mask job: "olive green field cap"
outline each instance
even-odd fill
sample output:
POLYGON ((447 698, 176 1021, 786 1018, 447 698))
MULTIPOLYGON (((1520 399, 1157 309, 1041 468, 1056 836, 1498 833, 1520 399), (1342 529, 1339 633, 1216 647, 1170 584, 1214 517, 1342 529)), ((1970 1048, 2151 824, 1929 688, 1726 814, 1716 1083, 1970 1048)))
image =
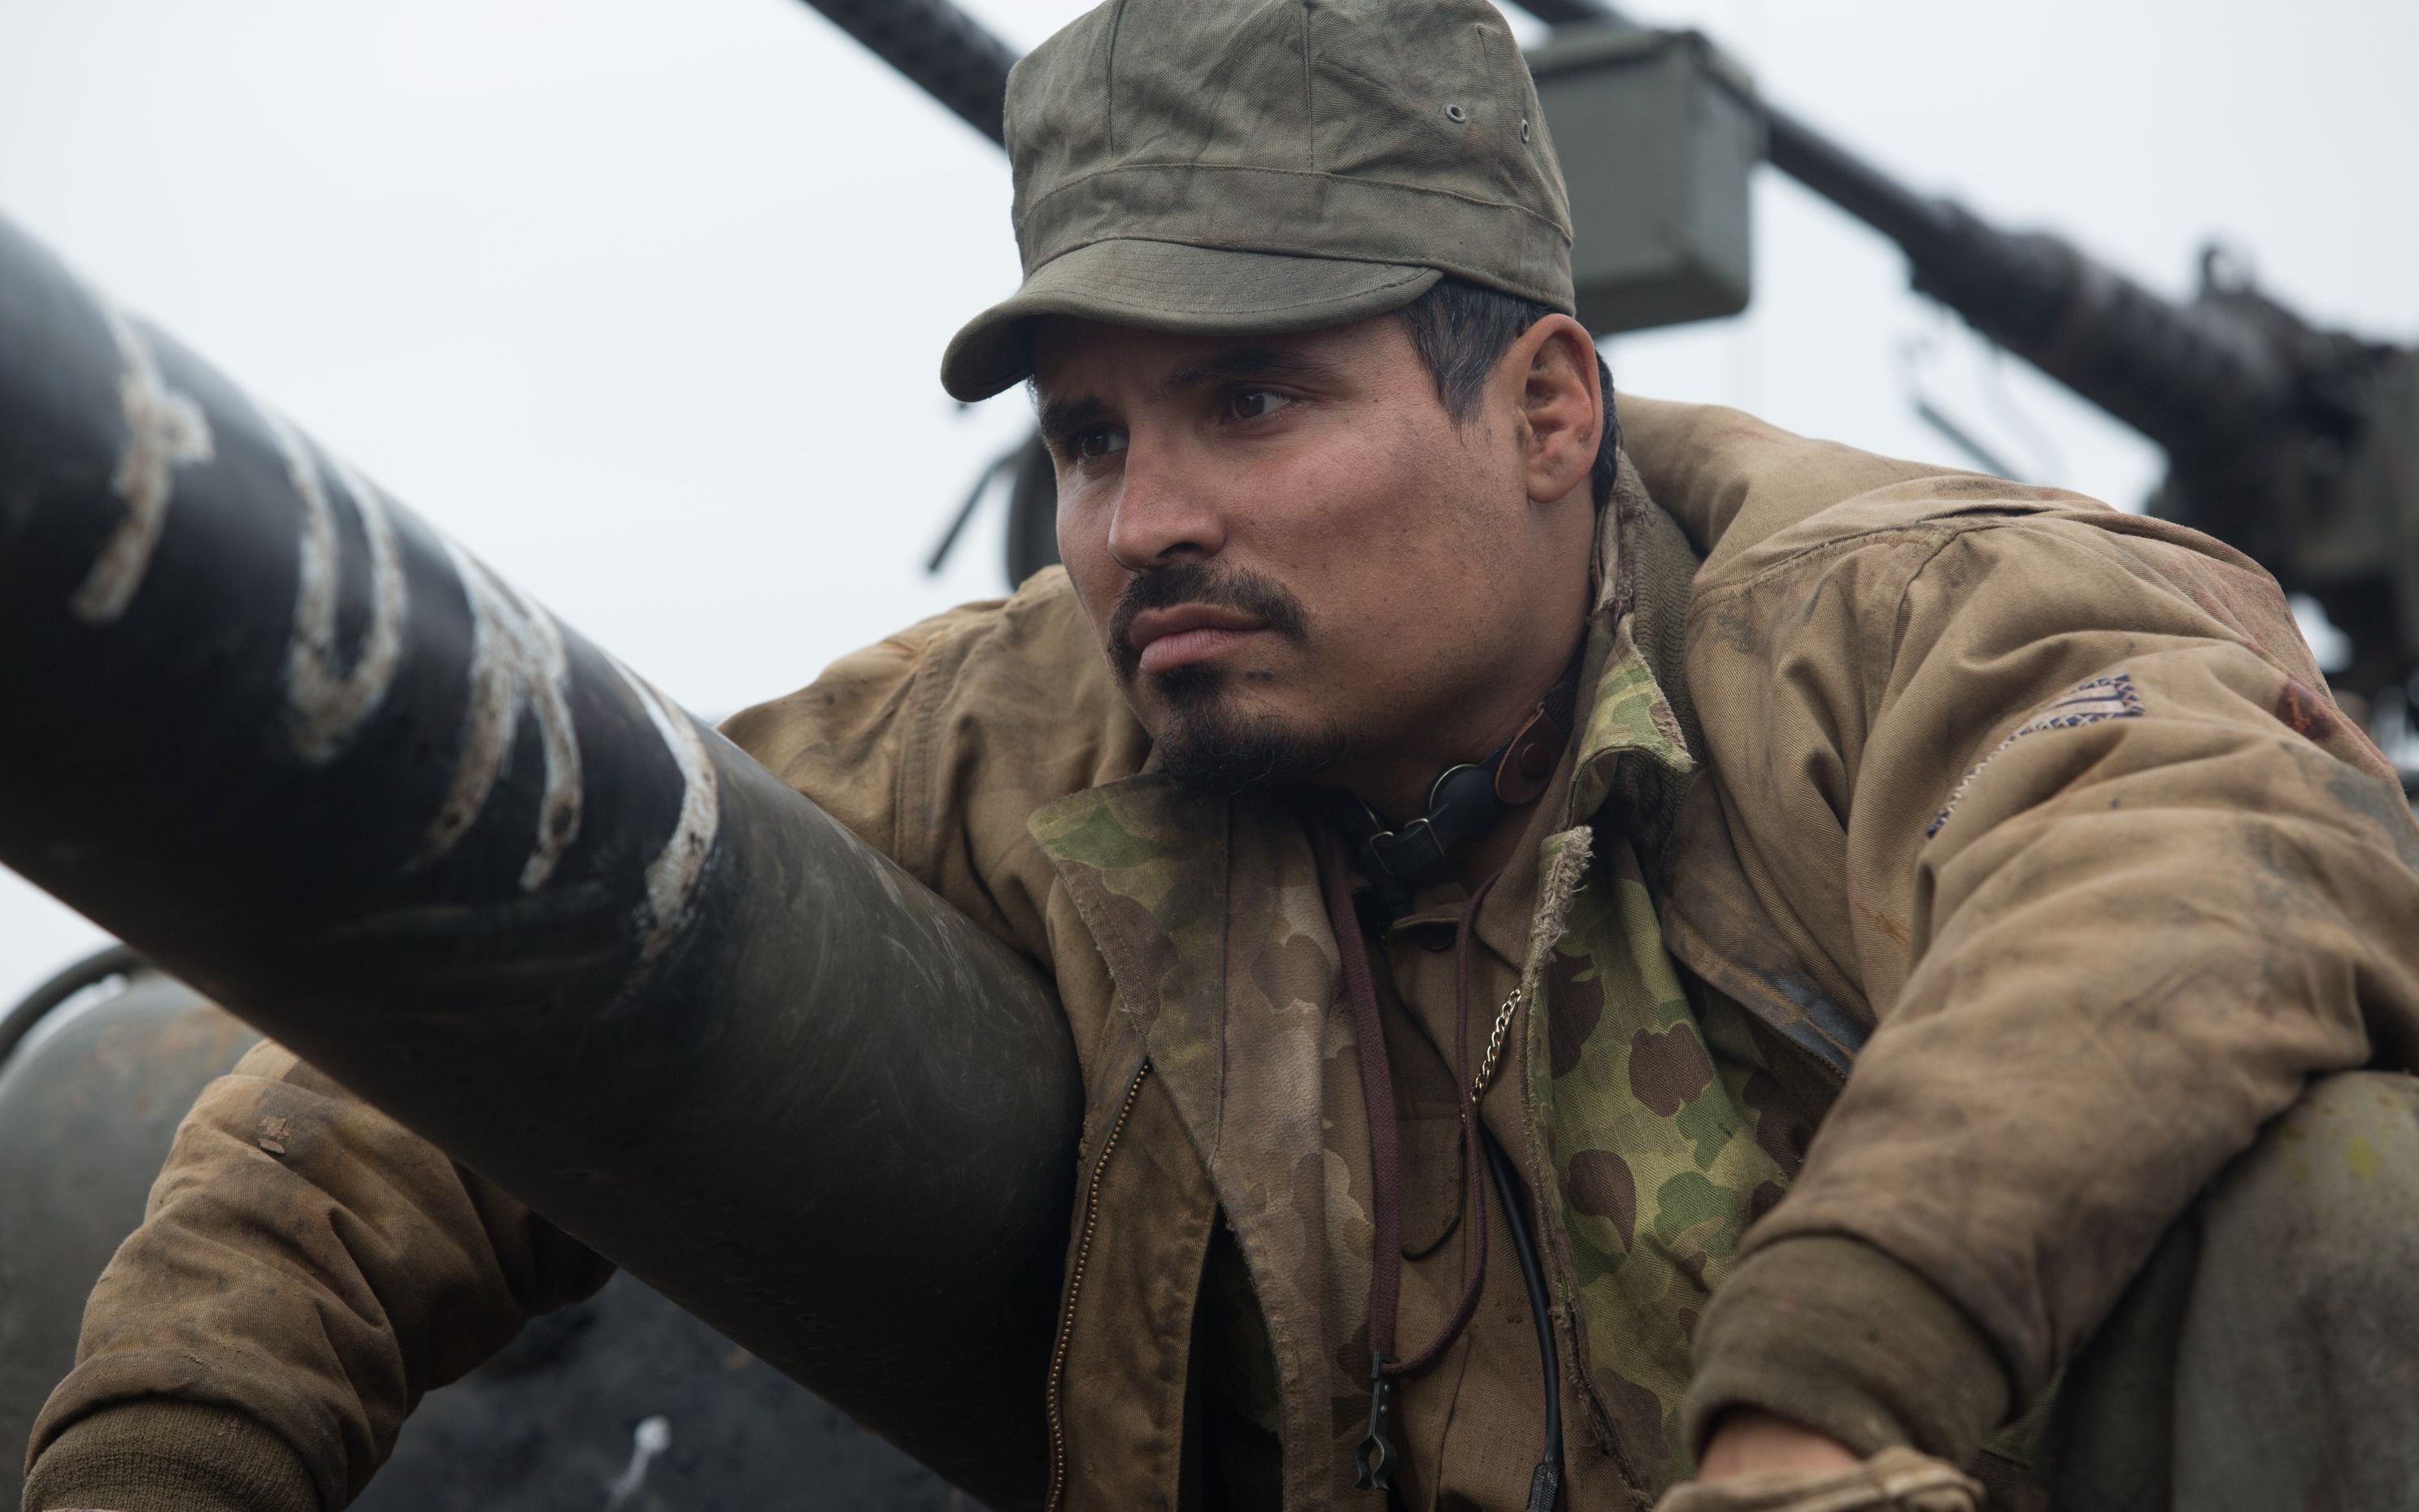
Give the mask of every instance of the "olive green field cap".
POLYGON ((1403 307, 1449 274, 1567 313, 1574 311, 1567 195, 1526 65, 1502 15, 1487 0, 1109 0, 1057 33, 1014 67, 1005 111, 1023 286, 960 329, 942 359, 943 386, 959 400, 985 399, 1032 375, 1032 318, 1061 314, 1160 331, 1255 334, 1328 328, 1403 307))

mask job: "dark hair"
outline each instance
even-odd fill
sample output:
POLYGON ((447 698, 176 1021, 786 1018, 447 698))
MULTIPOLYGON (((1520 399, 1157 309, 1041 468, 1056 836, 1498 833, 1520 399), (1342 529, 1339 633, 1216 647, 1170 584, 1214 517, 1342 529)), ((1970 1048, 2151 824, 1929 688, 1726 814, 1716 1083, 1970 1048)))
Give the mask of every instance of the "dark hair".
MULTIPOLYGON (((1414 348, 1432 373, 1441 401, 1457 424, 1472 419, 1486 378, 1508 347, 1540 319, 1554 313, 1549 307, 1448 275, 1397 313, 1405 322, 1414 348)), ((1610 371, 1599 353, 1597 360, 1605 406, 1605 422, 1591 476, 1591 494, 1599 507, 1610 499, 1616 477, 1620 435, 1610 371)))

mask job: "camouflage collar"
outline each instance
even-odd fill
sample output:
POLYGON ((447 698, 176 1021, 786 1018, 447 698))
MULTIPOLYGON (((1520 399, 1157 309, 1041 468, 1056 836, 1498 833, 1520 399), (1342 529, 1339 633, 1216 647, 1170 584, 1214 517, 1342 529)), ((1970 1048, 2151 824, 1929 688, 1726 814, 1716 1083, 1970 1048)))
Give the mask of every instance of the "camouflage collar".
POLYGON ((1056 867, 1117 984, 1120 1002, 1146 1051, 1163 1072, 1206 1161, 1217 1145, 1220 1031, 1226 1000, 1225 947, 1229 909, 1228 802, 1188 799, 1169 777, 1148 771, 1071 795, 1034 813, 1027 830, 1056 867))
MULTIPOLYGON (((1599 513, 1592 577, 1596 587, 1588 636, 1588 664, 1564 823, 1588 822, 1613 798, 1657 799, 1675 793, 1697 769, 1679 654, 1687 585, 1697 564, 1678 528, 1648 500, 1638 474, 1624 455, 1613 496, 1599 513), (1625 768, 1645 767, 1634 776, 1625 768)), ((1618 813, 1611 817, 1626 830, 1668 828, 1668 815, 1618 813)))

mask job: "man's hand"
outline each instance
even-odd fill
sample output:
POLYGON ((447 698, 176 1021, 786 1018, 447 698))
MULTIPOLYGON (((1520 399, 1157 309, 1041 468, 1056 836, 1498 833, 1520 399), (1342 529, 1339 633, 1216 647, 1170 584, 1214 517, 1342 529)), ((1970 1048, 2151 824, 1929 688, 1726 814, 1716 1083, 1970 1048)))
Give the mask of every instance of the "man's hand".
POLYGON ((1772 1414, 1749 1411, 1728 1414, 1718 1423, 1702 1461, 1700 1478, 1673 1488, 1657 1504, 1656 1512, 1980 1512, 1985 1503, 1981 1487, 1948 1463, 1903 1447, 1888 1448, 1862 1461, 1839 1442, 1772 1414))
POLYGON ((1839 1473, 1854 1469, 1861 1462, 1857 1455, 1833 1439, 1772 1413, 1755 1409, 1738 1409, 1723 1413, 1715 1426, 1699 1466, 1698 1479, 1708 1484, 1739 1474, 1780 1472, 1839 1473))

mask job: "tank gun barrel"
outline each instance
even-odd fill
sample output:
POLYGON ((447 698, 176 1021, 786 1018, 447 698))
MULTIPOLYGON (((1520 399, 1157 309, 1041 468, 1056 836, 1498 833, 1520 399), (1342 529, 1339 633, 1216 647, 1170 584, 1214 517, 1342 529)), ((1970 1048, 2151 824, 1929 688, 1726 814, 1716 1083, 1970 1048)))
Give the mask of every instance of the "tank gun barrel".
POLYGON ((996 1507, 1032 1505, 1042 1491, 1042 1382, 1070 1212, 1080 1094, 1063 1015, 1032 969, 812 805, 173 342, 127 316, 0 220, 0 859, 765 1359, 996 1507))

